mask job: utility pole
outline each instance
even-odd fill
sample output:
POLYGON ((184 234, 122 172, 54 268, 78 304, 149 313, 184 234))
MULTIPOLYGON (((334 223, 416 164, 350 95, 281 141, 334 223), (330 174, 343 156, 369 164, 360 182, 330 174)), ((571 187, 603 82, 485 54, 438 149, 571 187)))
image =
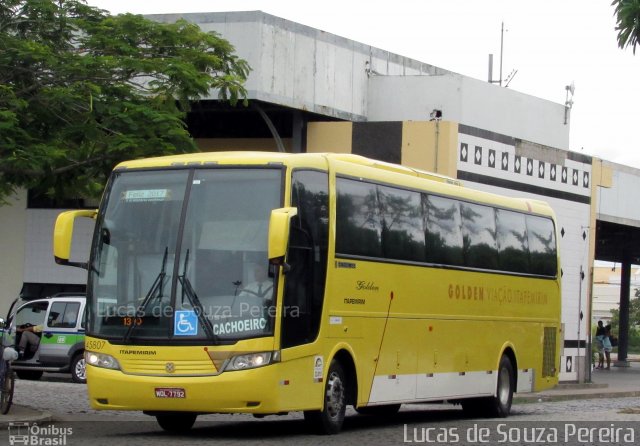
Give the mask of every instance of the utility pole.
POLYGON ((504 22, 502 22, 501 25, 501 38, 500 59, 500 71, 499 86, 502 86, 503 74, 503 52, 504 32, 504 22))
POLYGON ((502 87, 503 77, 503 55, 504 33, 504 21, 501 24, 501 33, 500 56, 500 67, 499 80, 493 80, 493 54, 489 54, 489 66, 488 83, 497 83, 502 87))

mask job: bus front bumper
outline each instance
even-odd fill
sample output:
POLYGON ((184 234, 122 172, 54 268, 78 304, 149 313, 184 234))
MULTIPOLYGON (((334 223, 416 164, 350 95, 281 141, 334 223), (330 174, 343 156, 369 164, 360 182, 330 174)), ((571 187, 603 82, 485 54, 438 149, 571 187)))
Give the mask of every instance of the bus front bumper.
POLYGON ((203 413, 251 413, 262 414, 277 413, 281 411, 280 387, 286 383, 278 380, 278 363, 248 370, 224 372, 216 376, 156 376, 125 374, 121 371, 101 368, 87 365, 88 394, 92 408, 102 410, 172 411, 185 411, 203 413))

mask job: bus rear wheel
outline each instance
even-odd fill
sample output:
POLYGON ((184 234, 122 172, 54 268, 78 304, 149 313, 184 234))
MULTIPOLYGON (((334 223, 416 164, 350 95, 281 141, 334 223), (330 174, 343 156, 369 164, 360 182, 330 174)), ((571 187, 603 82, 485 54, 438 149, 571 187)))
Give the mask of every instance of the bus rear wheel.
POLYGON ((506 356, 502 356, 498 371, 498 379, 496 396, 491 399, 491 408, 492 416, 503 418, 509 415, 512 403, 515 383, 513 365, 510 359, 506 356))
POLYGON ((168 432, 177 433, 181 433, 189 431, 192 427, 196 420, 197 414, 186 412, 168 412, 165 414, 156 414, 156 420, 162 429, 168 432))
POLYGON ((498 369, 498 375, 496 392, 495 396, 483 398, 473 398, 462 401, 463 410, 470 415, 475 416, 487 417, 504 418, 509 415, 512 403, 515 384, 514 369, 512 362, 507 356, 502 356, 498 369))
POLYGON ((328 435, 337 434, 341 430, 344 420, 346 408, 346 399, 347 393, 346 382, 344 371, 340 363, 334 359, 330 365, 325 385, 323 408, 318 411, 304 411, 305 420, 315 432, 328 435))

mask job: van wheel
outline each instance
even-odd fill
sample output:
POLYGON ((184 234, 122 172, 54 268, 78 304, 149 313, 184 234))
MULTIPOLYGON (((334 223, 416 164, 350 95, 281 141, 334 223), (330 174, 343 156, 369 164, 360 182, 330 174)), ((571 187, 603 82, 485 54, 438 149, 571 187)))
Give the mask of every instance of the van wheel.
POLYGON ((346 381, 343 369, 340 363, 334 359, 331 363, 328 373, 325 386, 323 406, 322 410, 316 411, 304 411, 305 420, 315 432, 322 434, 336 434, 341 430, 344 420, 346 408, 346 396, 347 394, 346 381))
POLYGON ((165 431, 175 433, 183 433, 189 431, 192 427, 196 420, 198 414, 186 412, 169 412, 161 414, 157 414, 156 419, 161 428, 165 431))
POLYGON ((72 379, 75 383, 86 384, 86 365, 84 356, 83 352, 75 355, 71 363, 71 367, 70 368, 72 379))
POLYGON ((17 370, 16 373, 19 378, 25 380, 38 380, 42 377, 43 373, 42 371, 32 370, 17 370))

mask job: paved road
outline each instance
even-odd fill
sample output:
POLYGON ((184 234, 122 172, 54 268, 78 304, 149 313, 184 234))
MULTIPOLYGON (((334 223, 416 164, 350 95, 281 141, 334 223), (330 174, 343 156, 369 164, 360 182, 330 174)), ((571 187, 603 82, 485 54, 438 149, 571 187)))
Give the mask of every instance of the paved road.
MULTIPOLYGON (((195 427, 187 436, 170 436, 161 431, 153 419, 137 412, 100 412, 90 409, 83 385, 56 381, 17 381, 16 383, 15 404, 37 407, 52 413, 56 420, 51 424, 59 429, 69 427, 74 431, 66 439, 66 445, 85 444, 90 440, 92 446, 129 444, 154 446, 210 443, 216 440, 225 444, 289 444, 293 445, 336 444, 373 445, 411 443, 437 443, 480 444, 479 440, 467 442, 468 436, 476 428, 489 430, 495 443, 498 424, 506 420, 471 420, 466 418, 460 409, 449 405, 420 405, 404 406, 396 417, 380 418, 359 416, 350 409, 342 434, 332 437, 320 437, 308 434, 300 413, 258 420, 248 415, 209 415, 199 417, 195 427)), ((592 426, 594 420, 603 420, 603 427, 640 426, 640 398, 616 398, 607 400, 599 399, 554 402, 538 402, 514 405, 512 414, 505 429, 514 429, 510 433, 516 436, 525 435, 527 428, 556 427, 561 436, 568 423, 584 427, 592 426)), ((577 438, 571 438, 565 443, 561 437, 555 444, 572 444, 591 443, 577 438)), ((640 441, 640 428, 636 428, 634 441, 640 441)), ((613 444, 595 440, 592 444, 613 444)), ((614 444, 625 444, 624 438, 614 444)), ((56 435, 44 431, 43 436, 56 435)), ((521 437, 515 444, 525 443, 521 437)), ((506 433, 497 439, 507 438, 506 433)))

